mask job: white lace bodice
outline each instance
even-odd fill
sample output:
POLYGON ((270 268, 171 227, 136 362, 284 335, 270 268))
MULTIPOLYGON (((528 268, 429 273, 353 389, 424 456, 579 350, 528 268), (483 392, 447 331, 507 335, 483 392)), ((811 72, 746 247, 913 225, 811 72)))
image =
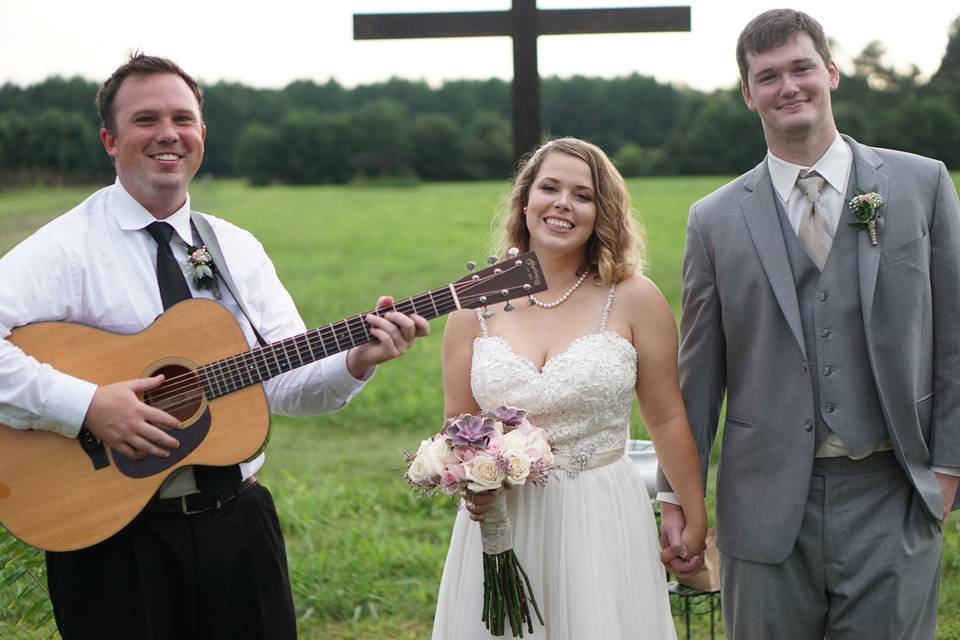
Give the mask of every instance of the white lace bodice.
POLYGON ((471 386, 474 397, 482 411, 506 405, 527 410, 530 423, 546 430, 559 455, 570 457, 575 467, 588 468, 593 455, 624 448, 628 435, 632 396, 636 381, 636 353, 632 344, 617 333, 606 329, 606 322, 614 291, 612 286, 598 332, 581 336, 545 363, 542 371, 526 358, 515 353, 503 337, 490 335, 481 316, 483 335, 474 340, 471 373, 471 386))

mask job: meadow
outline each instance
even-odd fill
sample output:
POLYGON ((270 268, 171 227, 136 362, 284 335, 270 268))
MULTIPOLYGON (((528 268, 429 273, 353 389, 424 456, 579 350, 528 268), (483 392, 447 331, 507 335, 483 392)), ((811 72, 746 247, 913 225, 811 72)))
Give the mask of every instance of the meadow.
MULTIPOLYGON (((381 366, 363 393, 341 412, 304 419, 275 418, 262 480, 275 496, 285 533, 301 638, 326 640, 383 639, 414 640, 428 637, 455 505, 445 499, 417 500, 403 479, 402 451, 413 449, 440 426, 442 405, 440 353, 443 319, 432 322, 433 336, 419 341, 407 357, 381 366)), ((195 208, 225 217, 254 233, 267 249, 309 327, 323 325, 371 308, 380 294, 408 297, 461 277, 467 260, 482 262, 486 255, 492 216, 509 186, 505 183, 422 184, 252 188, 233 181, 197 180, 191 191, 195 208)), ((680 299, 680 265, 687 208, 691 202, 725 182, 724 177, 646 179, 629 181, 636 208, 648 236, 648 274, 659 286, 678 315, 680 299)), ((43 593, 42 555, 13 541, 0 529, 0 637, 19 639, 57 637, 43 593)), ((91 188, 0 191, 0 256, 47 220, 82 200, 91 188)), ((960 640, 960 516, 954 515, 946 527, 939 638, 960 640)), ((635 437, 643 437, 643 427, 635 416, 631 429, 635 437)), ((700 619, 694 637, 710 637, 700 619)))

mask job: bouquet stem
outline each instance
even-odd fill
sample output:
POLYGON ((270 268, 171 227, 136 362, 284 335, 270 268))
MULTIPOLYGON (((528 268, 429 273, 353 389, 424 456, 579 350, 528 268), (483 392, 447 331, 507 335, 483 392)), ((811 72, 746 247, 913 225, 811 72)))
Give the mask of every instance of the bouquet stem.
POLYGON ((513 637, 523 637, 524 623, 531 634, 534 630, 530 608, 531 603, 540 625, 545 623, 533 594, 529 578, 521 566, 512 548, 512 528, 506 512, 506 501, 502 491, 498 489, 494 505, 485 515, 480 525, 483 548, 484 598, 482 619, 493 636, 503 636, 505 631, 504 619, 508 618, 513 637))

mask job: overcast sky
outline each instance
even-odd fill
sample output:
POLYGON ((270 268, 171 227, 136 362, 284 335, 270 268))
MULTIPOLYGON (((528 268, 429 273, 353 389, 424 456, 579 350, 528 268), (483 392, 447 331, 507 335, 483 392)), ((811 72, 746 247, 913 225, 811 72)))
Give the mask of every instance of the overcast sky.
MULTIPOLYGON (((425 80, 435 85, 447 79, 500 77, 508 80, 512 74, 511 45, 507 37, 376 41, 352 40, 353 13, 502 10, 510 8, 510 0, 274 0, 254 2, 243 0, 166 0, 160 3, 131 0, 0 0, 0 81, 28 85, 55 74, 101 81, 135 49, 172 58, 197 78, 208 83, 224 80, 277 89, 298 78, 324 82, 332 78, 347 86, 381 81, 393 76, 425 80)), ((737 77, 734 50, 739 31, 755 15, 780 3, 752 0, 693 0, 683 3, 666 0, 538 0, 539 8, 587 8, 684 4, 692 8, 692 31, 688 33, 541 37, 539 41, 539 68, 542 76, 576 74, 609 77, 637 73, 706 90, 733 85, 737 77)), ((888 47, 888 62, 902 70, 915 63, 927 77, 936 71, 944 53, 949 25, 960 13, 960 5, 946 0, 915 0, 893 3, 866 2, 857 0, 811 0, 791 5, 815 16, 838 46, 834 52, 843 72, 851 70, 849 62, 870 40, 879 39, 888 47)))

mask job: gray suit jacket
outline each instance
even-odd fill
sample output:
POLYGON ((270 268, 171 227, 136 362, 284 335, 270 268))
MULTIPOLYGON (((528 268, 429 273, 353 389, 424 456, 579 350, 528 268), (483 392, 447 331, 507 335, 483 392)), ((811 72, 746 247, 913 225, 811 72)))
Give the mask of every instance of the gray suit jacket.
MULTIPOLYGON (((725 393, 727 405, 717 484, 718 547, 727 555, 756 562, 783 562, 796 541, 809 486, 814 452, 814 396, 807 361, 795 285, 785 247, 766 159, 757 167, 694 204, 690 209, 683 269, 684 283, 679 375, 688 416, 699 450, 704 479, 725 393)), ((960 209, 954 184, 942 163, 906 153, 866 147, 844 137, 853 149, 858 185, 868 191, 875 186, 886 202, 878 220, 879 247, 872 247, 865 231, 859 234, 858 272, 849 276, 858 279, 869 360, 893 449, 931 519, 939 521, 943 502, 931 465, 960 466, 960 209)), ((845 210, 841 225, 851 219, 845 210)), ((662 489, 670 489, 661 475, 662 489)))

